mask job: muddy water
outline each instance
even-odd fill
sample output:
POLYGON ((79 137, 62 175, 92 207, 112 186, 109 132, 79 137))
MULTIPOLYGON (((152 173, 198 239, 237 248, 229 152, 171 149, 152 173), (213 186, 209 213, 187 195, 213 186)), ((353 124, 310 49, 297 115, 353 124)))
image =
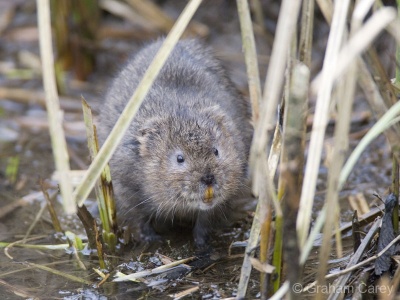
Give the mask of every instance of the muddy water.
MULTIPOLYGON (((242 261, 243 245, 239 243, 247 239, 251 222, 250 214, 244 214, 243 218, 231 227, 220 231, 212 238, 210 250, 205 253, 197 253, 192 245, 189 231, 166 235, 166 242, 152 245, 136 245, 122 246, 115 255, 108 257, 110 270, 130 273, 161 266, 163 255, 176 260, 197 255, 198 261, 190 263, 194 271, 189 272, 185 269, 175 269, 170 272, 148 278, 146 282, 113 283, 107 282, 100 287, 95 286, 102 280, 92 269, 98 267, 96 254, 79 255, 87 270, 82 270, 69 248, 65 250, 46 250, 11 248, 8 252, 13 258, 0 254, 0 299, 36 298, 48 299, 165 299, 170 295, 191 288, 199 288, 186 298, 199 299, 217 299, 235 296, 242 261), (88 285, 43 270, 35 265, 46 266, 89 281, 94 284, 88 285), (233 242, 239 247, 230 247, 233 242)), ((21 103, 4 97, 0 99, 0 211, 27 195, 31 195, 40 191, 39 180, 44 179, 50 182, 54 168, 45 112, 42 106, 27 98, 28 103, 21 103), (8 169, 13 161, 19 161, 15 181, 11 179, 8 169)), ((13 88, 36 92, 42 89, 40 75, 32 71, 26 75, 11 70, 30 70, 34 67, 21 57, 27 52, 33 56, 28 61, 32 62, 39 52, 37 38, 34 2, 15 1, 20 3, 11 22, 0 38, 0 87, 13 88)), ((241 49, 239 26, 236 20, 235 6, 218 0, 213 10, 203 7, 196 15, 196 19, 210 27, 210 35, 207 41, 212 46, 227 68, 238 88, 246 94, 246 74, 241 49)), ((390 183, 390 153, 383 137, 379 137, 362 156, 341 195, 342 222, 350 220, 352 211, 347 204, 348 195, 362 193, 370 204, 375 201, 374 192, 384 195, 390 183)), ((112 74, 130 53, 139 48, 143 41, 105 39, 98 50, 98 64, 95 72, 85 84, 68 80, 68 94, 79 106, 79 95, 83 95, 97 113, 106 86, 112 74)), ((0 220, 0 241, 14 242, 23 239, 44 202, 41 195, 4 214, 0 220)), ((70 152, 72 169, 85 169, 88 164, 88 155, 80 111, 65 109, 65 119, 68 124, 67 139, 70 152)), ((45 211, 27 238, 35 238, 30 244, 57 244, 66 243, 54 233, 48 213, 45 211)), ((64 216, 58 201, 56 207, 64 229, 79 234, 85 233, 76 217, 64 216)), ((261 76, 264 77, 270 51, 268 40, 258 36, 261 76)), ((322 205, 326 186, 327 166, 321 166, 314 219, 322 205)), ((185 1, 166 1, 164 9, 175 17, 182 8, 185 1)), ((258 273, 254 272, 249 284, 249 297, 254 298, 258 296, 258 273)), ((273 31, 277 7, 270 3, 267 26, 273 31)), ((361 123, 353 123, 352 132, 358 132, 371 126, 372 122, 370 118, 361 123)), ((356 111, 368 110, 362 98, 357 98, 356 111)), ((117 23, 129 26, 127 22, 108 16, 105 20, 111 24, 117 23)), ((317 54, 314 60, 314 69, 320 64, 321 54, 317 54)), ((321 28, 321 44, 327 31, 321 28)), ((351 141, 353 147, 359 142, 358 138, 351 141)), ((330 143, 329 134, 326 143, 328 150, 330 143)))

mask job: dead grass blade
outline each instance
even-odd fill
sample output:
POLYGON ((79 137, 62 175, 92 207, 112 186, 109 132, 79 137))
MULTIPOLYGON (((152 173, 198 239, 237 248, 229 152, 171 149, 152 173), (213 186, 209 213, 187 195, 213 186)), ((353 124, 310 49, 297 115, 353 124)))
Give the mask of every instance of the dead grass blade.
POLYGON ((95 183, 98 178, 117 147, 144 99, 157 75, 166 61, 174 46, 178 41, 202 0, 191 0, 186 7, 166 38, 163 44, 157 53, 145 74, 141 82, 129 101, 116 124, 93 162, 87 172, 81 183, 74 192, 73 197, 75 201, 78 205, 82 205, 93 188, 95 183))
POLYGON ((322 82, 318 91, 317 100, 315 111, 315 117, 311 134, 308 158, 306 165, 299 210, 297 221, 297 230, 301 247, 305 244, 308 234, 311 215, 315 191, 316 182, 321 159, 322 149, 326 126, 328 123, 328 114, 331 101, 331 93, 334 82, 333 74, 338 61, 340 48, 343 40, 347 14, 349 4, 348 0, 335 2, 335 8, 325 56, 322 71, 322 82))
POLYGON ((50 9, 49 0, 37 0, 37 1, 40 47, 42 63, 44 88, 46 95, 46 107, 48 116, 51 140, 56 169, 59 173, 61 193, 63 197, 63 205, 66 213, 71 214, 76 212, 76 205, 72 197, 72 185, 69 178, 68 173, 70 169, 66 141, 62 124, 63 122, 63 114, 60 108, 56 85, 54 67, 54 60, 52 48, 50 9))

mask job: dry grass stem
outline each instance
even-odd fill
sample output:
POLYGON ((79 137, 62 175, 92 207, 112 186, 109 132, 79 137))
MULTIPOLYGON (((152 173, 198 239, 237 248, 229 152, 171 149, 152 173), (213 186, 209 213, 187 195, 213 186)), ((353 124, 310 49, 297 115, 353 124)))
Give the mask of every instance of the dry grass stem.
POLYGON ((95 220, 87 209, 85 205, 80 206, 82 207, 78 207, 77 215, 82 224, 87 236, 89 247, 92 249, 96 249, 97 245, 96 244, 96 231, 97 225, 95 220), (95 224, 95 226, 92 225, 95 224))
POLYGON ((395 124, 399 121, 400 113, 400 102, 398 102, 390 108, 377 122, 360 141, 347 160, 341 172, 339 179, 339 188, 341 188, 347 179, 350 173, 361 154, 365 149, 374 139, 391 126, 395 124))
MULTIPOLYGON (((268 172, 272 177, 275 174, 277 169, 279 160, 281 155, 282 143, 282 139, 281 126, 278 121, 275 127, 275 128, 271 149, 268 158, 268 172)), ((275 208, 277 213, 281 214, 280 205, 277 205, 275 208)))
MULTIPOLYGON (((398 17, 398 18, 389 24, 387 28, 386 28, 389 33, 394 37, 397 43, 398 47, 400 46, 400 31, 398 30, 400 27, 400 17, 398 17)), ((397 59, 397 63, 399 60, 400 59, 397 59)))
POLYGON ((299 60, 305 64, 306 66, 310 68, 311 64, 312 44, 313 40, 314 14, 315 0, 303 0, 302 9, 301 28, 300 32, 299 45, 299 60))
POLYGON ((199 286, 195 286, 180 292, 178 293, 168 295, 175 300, 182 299, 182 298, 191 294, 199 290, 199 286))
MULTIPOLYGON (((271 178, 275 176, 277 169, 279 160, 280 160, 282 148, 282 131, 280 123, 278 120, 276 125, 273 138, 271 148, 269 152, 268 161, 268 169, 267 174, 271 175, 271 178)), ((271 198, 275 214, 278 217, 283 215, 282 211, 281 206, 278 200, 282 198, 278 195, 277 197, 273 197, 271 198)))
POLYGON ((281 286, 278 291, 277 291, 268 299, 271 300, 278 300, 285 299, 284 295, 285 296, 288 293, 289 289, 289 282, 287 281, 285 281, 281 286))
POLYGON ((149 31, 155 31, 158 27, 153 24, 146 18, 141 15, 131 8, 129 5, 119 1, 111 0, 100 0, 99 3, 100 7, 105 10, 114 15, 125 19, 132 23, 132 24, 137 25, 149 31))
POLYGON ((131 6, 142 16, 147 20, 151 20, 153 26, 167 33, 171 29, 174 24, 174 20, 163 12, 157 5, 149 1, 133 0, 125 0, 131 6))
MULTIPOLYGON (((283 218, 283 228, 284 240, 283 247, 285 256, 285 264, 290 267, 291 271, 286 275, 291 285, 301 281, 301 268, 299 264, 299 251, 296 230, 296 219, 298 211, 301 188, 301 183, 303 168, 303 152, 299 151, 299 145, 303 144, 304 136, 303 130, 306 118, 308 93, 308 86, 310 73, 308 67, 301 63, 294 63, 290 79, 289 94, 285 106, 284 148, 282 161, 280 171, 282 184, 285 194, 282 200, 283 218)), ((292 298, 296 295, 292 291, 292 298)))
POLYGON ((261 110, 259 122, 255 126, 255 130, 250 153, 250 169, 252 173, 253 183, 253 194, 258 195, 260 186, 266 183, 262 182, 263 170, 259 167, 267 163, 260 163, 260 160, 265 160, 265 151, 268 140, 269 132, 274 126, 274 115, 276 114, 278 102, 280 97, 284 80, 284 76, 287 59, 287 54, 291 43, 300 9, 300 1, 287 1, 282 1, 277 27, 276 36, 268 69, 265 86, 264 85, 263 101, 261 104, 261 110))
MULTIPOLYGON (((46 98, 45 94, 41 91, 32 90, 16 88, 2 87, 0 85, 0 99, 9 99, 19 103, 28 104, 37 104, 41 106, 46 106, 46 98)), ((70 97, 62 96, 58 98, 61 100, 60 106, 62 110, 75 111, 81 111, 81 106, 78 100, 70 97)))
MULTIPOLYGON (((356 264, 366 250, 368 245, 369 245, 371 240, 374 236, 381 225, 381 219, 378 219, 373 225, 370 229, 367 234, 364 238, 356 253, 354 253, 354 254, 347 265, 348 267, 353 265, 356 264)), ((344 287, 345 282, 346 283, 350 273, 349 273, 344 277, 342 277, 340 282, 335 283, 336 286, 344 287)), ((308 285, 304 288, 304 292, 308 290, 317 284, 318 284, 316 280, 314 282, 308 285)), ((340 291, 339 287, 334 291, 340 291)))
MULTIPOLYGON (((113 282, 132 281, 136 281, 137 279, 145 277, 150 275, 159 274, 167 271, 177 266, 186 264, 186 263, 191 261, 195 259, 197 257, 191 257, 179 260, 178 260, 168 264, 149 270, 142 271, 127 275, 123 274, 124 273, 119 272, 114 276, 118 277, 114 279, 113 282)), ((186 265, 186 266, 190 268, 190 267, 186 265)))
MULTIPOLYGON (((398 263, 397 268, 394 275, 393 276, 392 280, 391 281, 391 286, 398 287, 400 284, 400 263, 399 265, 398 263)), ((393 297, 390 299, 395 299, 393 294, 393 297)))
POLYGON ((16 208, 25 206, 32 203, 33 201, 42 196, 42 192, 34 192, 23 197, 10 203, 10 204, 3 206, 0 209, 0 219, 6 216, 11 212, 15 210, 16 208))
MULTIPOLYGON (((335 75, 334 80, 338 79, 353 61, 364 51, 365 51, 375 38, 396 18, 396 13, 395 9, 387 7, 388 8, 383 8, 373 14, 369 20, 360 28, 342 48, 339 55, 338 64, 335 70, 335 75)), ((313 80, 312 87, 315 91, 320 84, 321 76, 318 76, 313 80)))
POLYGON ((250 6, 251 10, 254 15, 255 22, 259 28, 263 31, 265 31, 264 21, 264 17, 263 8, 260 0, 250 0, 250 6))
POLYGON ((82 205, 86 199, 107 163, 120 142, 123 136, 130 125, 134 117, 151 86, 175 45, 184 31, 190 20, 200 4, 203 0, 191 0, 186 7, 166 38, 163 44, 157 53, 149 67, 135 92, 132 96, 110 134, 93 162, 89 168, 83 180, 74 192, 73 198, 78 205, 82 205))
MULTIPOLYGON (((174 24, 174 19, 168 15, 155 4, 150 1, 134 0, 125 0, 128 4, 132 6, 140 15, 145 17, 146 20, 151 20, 152 25, 166 33, 170 31, 174 24)), ((185 34, 188 33, 191 35, 198 35, 204 37, 208 35, 209 31, 208 27, 194 20, 187 27, 185 34)))
POLYGON ((72 186, 68 176, 68 173, 70 169, 67 148, 64 131, 62 126, 63 120, 63 114, 60 107, 56 86, 54 67, 54 60, 52 48, 51 26, 50 15, 50 7, 49 0, 37 0, 40 47, 43 73, 43 80, 46 97, 46 106, 49 123, 50 132, 52 147, 56 169, 59 173, 60 177, 60 187, 63 198, 63 203, 64 209, 67 213, 71 214, 76 212, 76 206, 72 196, 72 186))
MULTIPOLYGON (((261 229, 260 216, 260 201, 259 201, 256 208, 251 229, 248 241, 246 248, 241 271, 241 275, 238 287, 238 293, 245 295, 250 274, 252 267, 250 259, 254 256, 254 251, 259 241, 259 237, 261 229)), ((280 125, 278 121, 275 130, 274 137, 272 143, 271 150, 269 154, 268 163, 268 170, 267 174, 273 177, 276 172, 281 151, 281 134, 280 125)), ((277 216, 282 216, 282 211, 279 202, 274 196, 272 199, 277 216)))
POLYGON ((333 73, 338 62, 340 46, 343 40, 346 22, 347 13, 349 5, 349 0, 345 0, 335 2, 335 7, 331 29, 329 36, 327 47, 322 70, 322 83, 318 90, 317 101, 315 111, 315 117, 312 129, 307 163, 305 171, 299 210, 297 221, 297 226, 299 241, 302 247, 305 243, 309 230, 312 209, 315 192, 316 182, 321 159, 322 149, 326 127, 328 123, 331 94, 334 82, 333 73))
POLYGON ((269 132, 273 127, 277 106, 282 90, 287 59, 287 55, 295 31, 297 19, 300 11, 301 2, 285 0, 282 3, 277 26, 276 36, 273 48, 264 88, 263 101, 260 108, 261 110, 259 121, 255 125, 255 130, 250 152, 249 165, 252 178, 252 188, 254 195, 259 196, 259 202, 253 222, 249 243, 246 249, 246 254, 243 264, 238 289, 238 298, 244 298, 246 293, 251 268, 250 261, 250 255, 254 255, 252 246, 256 245, 260 229, 260 223, 264 223, 271 206, 268 199, 276 198, 273 186, 272 177, 274 175, 268 173, 269 166, 265 155, 265 151, 269 136, 269 132))
POLYGON ((56 198, 57 194, 57 192, 54 192, 50 197, 47 191, 43 181, 41 179, 40 183, 41 189, 42 191, 47 204, 47 208, 49 212, 52 222, 54 228, 56 232, 63 232, 62 227, 61 229, 61 224, 59 220, 52 201, 56 198))
POLYGON ((43 270, 62 277, 67 279, 73 281, 88 285, 92 284, 93 283, 89 281, 79 277, 65 273, 55 269, 47 267, 46 266, 28 262, 25 262, 26 265, 43 270))
POLYGON ((332 1, 326 0, 316 0, 316 2, 318 5, 322 13, 329 24, 331 24, 332 20, 332 18, 333 6, 332 1))
MULTIPOLYGON (((252 118, 253 124, 257 124, 259 117, 259 108, 261 97, 261 87, 260 83, 258 65, 256 48, 250 10, 247 0, 237 0, 237 4, 241 30, 242 41, 246 65, 248 82, 249 89, 252 106, 252 118)), ((252 257, 248 256, 249 260, 244 260, 245 267, 244 270, 251 271, 251 264, 250 264, 252 257)), ((265 226, 265 221, 261 228, 262 240, 265 236, 263 229, 267 228, 266 231, 269 232, 269 226, 265 226)), ((267 247, 267 240, 264 244, 263 240, 261 245, 267 247)), ((261 210, 257 209, 261 214, 265 214, 265 212, 261 212, 261 210)), ((261 258, 264 263, 265 259, 261 258)), ((272 212, 268 215, 272 216, 272 212)), ((265 274, 261 274, 262 278, 265 274)), ((272 219, 267 217, 267 220, 272 219)))
MULTIPOLYGON (((113 191, 111 181, 111 175, 110 170, 107 163, 101 175, 100 181, 97 181, 95 185, 95 191, 97 199, 98 206, 103 229, 107 234, 113 232, 115 233, 117 230, 116 215, 116 207, 113 195, 113 191)), ((95 125, 93 123, 93 119, 91 109, 90 107, 84 99, 82 99, 82 105, 84 117, 89 151, 92 162, 97 155, 99 146, 97 138, 96 129, 95 125)))
POLYGON ((35 240, 41 239, 45 237, 46 236, 35 236, 37 237, 25 238, 24 238, 21 240, 6 244, 8 245, 6 247, 5 245, 4 253, 8 258, 12 260, 13 258, 8 252, 11 248, 18 245, 25 244, 25 242, 35 240))
POLYGON ((34 220, 33 221, 30 225, 26 233, 25 234, 23 241, 27 240, 27 238, 31 233, 34 228, 37 224, 45 211, 47 207, 47 206, 45 202, 42 202, 41 205, 40 209, 37 213, 34 220))
MULTIPOLYGON (((329 279, 344 275, 359 269, 364 266, 372 262, 383 255, 392 246, 400 240, 400 235, 394 239, 383 249, 378 253, 359 263, 353 265, 349 262, 346 268, 336 273, 330 274, 325 276, 326 279, 329 279)), ((359 255, 355 258, 360 259, 359 255)), ((368 240, 365 242, 370 242, 372 240, 368 240)), ((363 250, 366 251, 365 247, 363 250)), ((356 256, 356 254, 353 255, 356 256)), ((363 240, 364 241, 365 237, 363 240)))
POLYGON ((352 21, 356 21, 358 22, 357 29, 362 23, 362 22, 370 10, 372 6, 376 1, 374 0, 360 0, 362 1, 358 1, 356 7, 355 7, 353 12, 352 21))
MULTIPOLYGON (((334 135, 335 147, 333 150, 331 162, 329 162, 328 185, 325 202, 328 212, 323 232, 323 238, 320 250, 320 263, 318 271, 318 278, 319 284, 324 285, 324 277, 328 267, 327 264, 331 250, 331 233, 333 228, 338 228, 340 210, 338 201, 339 197, 340 186, 338 180, 348 150, 352 108, 355 91, 357 65, 354 60, 348 68, 348 72, 338 85, 338 97, 337 101, 339 118, 336 121, 335 131, 334 135)), ((341 240, 340 231, 336 230, 337 257, 342 257, 341 240)))
POLYGON ((36 300, 40 300, 36 296, 32 294, 27 291, 22 287, 18 285, 19 286, 12 285, 3 280, 0 279, 0 285, 4 287, 10 291, 15 295, 20 297, 21 298, 36 300))
POLYGON ((253 124, 257 123, 259 116, 259 109, 261 97, 261 89, 259 73, 258 66, 256 46, 254 36, 250 12, 247 0, 237 0, 238 14, 239 14, 242 38, 243 47, 246 65, 248 82, 249 89, 252 106, 252 116, 253 124))

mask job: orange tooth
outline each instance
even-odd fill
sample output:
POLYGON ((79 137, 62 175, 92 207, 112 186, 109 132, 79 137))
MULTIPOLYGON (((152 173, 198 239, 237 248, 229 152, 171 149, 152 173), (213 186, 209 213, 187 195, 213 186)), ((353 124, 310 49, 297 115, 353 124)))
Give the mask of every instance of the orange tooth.
POLYGON ((214 191, 212 186, 208 186, 206 190, 205 189, 205 193, 204 197, 205 196, 203 200, 204 203, 211 203, 214 195, 214 191))

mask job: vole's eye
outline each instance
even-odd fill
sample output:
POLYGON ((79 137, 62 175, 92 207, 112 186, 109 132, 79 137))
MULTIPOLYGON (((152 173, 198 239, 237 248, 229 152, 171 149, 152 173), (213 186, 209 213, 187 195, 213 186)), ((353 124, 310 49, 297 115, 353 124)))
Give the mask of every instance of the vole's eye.
POLYGON ((218 157, 219 153, 217 148, 213 148, 213 150, 216 157, 217 155, 218 157))
POLYGON ((179 163, 183 163, 185 160, 183 156, 179 154, 178 156, 177 154, 177 162, 179 163))

